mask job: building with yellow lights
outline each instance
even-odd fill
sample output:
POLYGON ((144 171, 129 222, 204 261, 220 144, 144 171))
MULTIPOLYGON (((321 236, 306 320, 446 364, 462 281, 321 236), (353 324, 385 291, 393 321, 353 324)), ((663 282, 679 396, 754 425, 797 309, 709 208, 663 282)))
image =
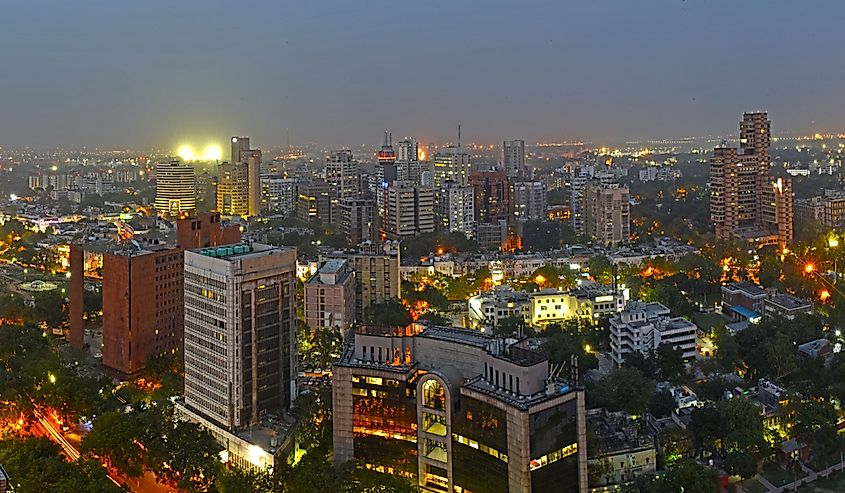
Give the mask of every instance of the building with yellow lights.
POLYGON ((587 493, 586 417, 584 392, 577 382, 577 370, 569 381, 559 378, 561 368, 552 366, 532 340, 508 341, 465 329, 415 325, 396 329, 360 328, 333 368, 333 445, 336 465, 355 460, 378 472, 406 478, 426 492, 587 493))
POLYGON ((181 213, 190 213, 196 209, 196 175, 193 167, 177 160, 166 163, 159 163, 155 164, 156 184, 156 193, 154 205, 159 213, 178 217, 181 213))
POLYGON ((219 176, 216 194, 216 210, 225 216, 236 216, 247 217, 250 211, 249 206, 249 196, 248 165, 241 163, 224 163, 219 168, 219 176))

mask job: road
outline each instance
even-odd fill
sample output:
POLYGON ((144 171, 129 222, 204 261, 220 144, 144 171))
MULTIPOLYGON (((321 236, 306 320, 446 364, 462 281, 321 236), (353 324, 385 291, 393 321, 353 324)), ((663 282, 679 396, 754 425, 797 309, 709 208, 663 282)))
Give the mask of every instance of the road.
MULTIPOLYGON (((128 486, 130 491, 134 493, 171 493, 176 491, 172 488, 158 483, 154 474, 146 470, 141 478, 130 478, 120 475, 108 468, 107 467, 109 479, 118 486, 122 487, 124 484, 128 486)), ((45 431, 46 436, 61 446, 66 455, 73 461, 78 460, 81 454, 76 446, 68 440, 58 427, 53 418, 36 409, 34 413, 41 427, 45 431)))

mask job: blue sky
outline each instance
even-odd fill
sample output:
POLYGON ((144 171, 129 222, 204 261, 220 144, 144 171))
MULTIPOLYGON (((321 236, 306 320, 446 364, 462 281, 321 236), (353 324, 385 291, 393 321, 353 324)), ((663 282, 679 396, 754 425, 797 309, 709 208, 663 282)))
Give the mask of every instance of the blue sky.
POLYGON ((246 134, 263 147, 285 143, 288 131, 293 142, 316 141, 340 147, 379 142, 383 129, 429 141, 451 138, 461 122, 466 140, 497 142, 507 138, 610 141, 734 132, 743 110, 768 109, 776 131, 845 130, 844 2, 662 0, 504 1, 380 1, 203 1, 8 0, 0 16, 0 146, 172 146, 183 140, 224 140, 230 134, 246 134))

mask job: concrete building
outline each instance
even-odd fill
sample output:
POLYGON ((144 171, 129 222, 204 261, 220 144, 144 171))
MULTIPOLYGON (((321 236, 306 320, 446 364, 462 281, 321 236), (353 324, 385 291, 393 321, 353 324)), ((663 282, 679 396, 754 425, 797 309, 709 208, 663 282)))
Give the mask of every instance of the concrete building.
POLYGON ((295 178, 281 178, 269 176, 261 176, 262 200, 262 209, 270 213, 282 214, 286 216, 295 213, 298 197, 298 180, 295 178))
POLYGON ((297 217, 300 221, 307 222, 314 222, 322 224, 328 224, 333 222, 332 200, 334 196, 334 192, 332 186, 321 180, 311 180, 311 181, 299 183, 296 209, 297 217))
POLYGON ((764 302, 768 296, 767 291, 760 286, 751 282, 732 282, 721 286, 722 301, 721 305, 722 313, 733 321, 744 321, 755 323, 760 320, 764 311, 764 302))
POLYGON ((524 140, 503 141, 503 149, 502 170, 513 180, 522 180, 525 176, 525 144, 524 140))
POLYGON ((177 216, 183 213, 190 213, 196 209, 196 177, 194 168, 189 165, 183 165, 179 160, 155 164, 156 184, 156 193, 154 205, 159 213, 177 216))
POLYGON ((798 297, 783 293, 770 293, 763 303, 763 316, 779 316, 791 320, 802 314, 813 314, 813 307, 812 303, 798 297))
POLYGON ((396 240, 415 236, 419 234, 435 232, 434 213, 434 192, 431 188, 419 186, 409 181, 396 181, 386 190, 385 213, 383 228, 388 238, 396 240))
POLYGON ((183 334, 182 249, 155 245, 140 247, 126 245, 103 254, 103 277, 102 284, 103 306, 103 325, 102 362, 108 368, 116 372, 123 378, 134 375, 145 369, 150 358, 176 354, 181 351, 183 334))
POLYGON ((245 159, 241 154, 250 151, 250 141, 249 137, 243 136, 233 136, 231 139, 231 144, 230 163, 242 163, 245 159))
POLYGON ((671 317, 670 310, 660 303, 651 302, 631 301, 624 310, 610 319, 610 341, 611 357, 616 366, 621 366, 625 358, 629 354, 637 352, 647 356, 662 344, 670 344, 673 348, 682 350, 684 360, 693 360, 696 354, 697 326, 682 317, 671 317))
POLYGON ((770 122, 766 112, 744 113, 740 128, 740 148, 722 146, 715 148, 710 164, 711 218, 717 238, 721 240, 740 238, 760 245, 773 243, 783 245, 789 244, 792 240, 793 230, 792 190, 790 177, 775 178, 770 174, 771 163, 769 155, 770 140, 770 122))
POLYGON ((583 215, 584 233, 595 242, 602 246, 617 246, 630 240, 630 214, 629 191, 628 187, 621 187, 617 185, 605 185, 593 182, 585 186, 584 197, 583 215))
POLYGON ((507 240, 508 232, 508 224, 505 219, 501 219, 493 222, 477 222, 475 226, 475 239, 481 249, 493 251, 498 250, 504 245, 507 240))
POLYGON ((334 461, 339 465, 354 459, 373 465, 376 471, 407 477, 426 491, 498 492, 519 493, 570 492, 587 493, 586 423, 583 390, 574 382, 559 381, 556 371, 550 371, 549 362, 529 340, 502 340, 467 330, 432 326, 425 328, 415 324, 407 328, 389 331, 362 327, 333 368, 334 461))
POLYGON ((11 491, 10 479, 7 473, 0 464, 0 493, 7 493, 11 491))
POLYGON ((258 425, 264 415, 286 409, 296 396, 296 320, 295 297, 296 253, 294 249, 283 249, 261 244, 238 244, 185 251, 184 276, 185 280, 184 313, 185 337, 185 407, 225 430, 232 431, 258 425))
POLYGON ((304 289, 304 317, 309 328, 325 327, 340 330, 344 335, 355 321, 356 305, 356 288, 355 271, 351 268, 346 260, 338 259, 333 259, 325 262, 305 284, 304 289))
POLYGON ((532 220, 543 220, 546 218, 547 198, 547 191, 546 186, 543 182, 535 181, 521 181, 513 184, 510 201, 512 205, 513 217, 516 221, 521 222, 532 220))
POLYGON ((365 242, 363 246, 370 246, 376 248, 362 248, 358 250, 338 251, 327 255, 326 259, 344 259, 355 272, 356 298, 356 307, 355 314, 357 320, 363 320, 364 315, 372 304, 394 299, 399 299, 401 284, 399 243, 388 242, 386 248, 377 242, 365 242))
POLYGON ((845 192, 837 190, 825 189, 822 195, 806 199, 795 199, 794 204, 795 222, 799 224, 806 224, 812 222, 826 229, 842 228, 845 227, 845 192))
POLYGON ((241 233, 238 225, 223 223, 218 212, 201 213, 194 217, 181 218, 176 221, 177 239, 177 244, 180 248, 187 249, 202 248, 235 243, 239 243, 241 239, 241 233))
POLYGON ((451 232, 457 231, 463 233, 470 238, 475 237, 475 229, 474 192, 472 187, 461 186, 455 182, 447 181, 438 191, 435 213, 444 230, 451 232))
POLYGON ((477 224, 486 223, 494 223, 500 220, 508 221, 510 217, 510 186, 508 177, 503 171, 477 171, 470 174, 469 184, 473 189, 474 193, 475 219, 477 224))
POLYGON ((241 152, 241 156, 247 168, 248 182, 248 215, 252 217, 261 215, 262 209, 262 190, 260 181, 262 157, 261 150, 250 150, 246 152, 241 152))
POLYGON ((351 244, 358 244, 364 241, 371 240, 377 240, 378 229, 376 223, 376 205, 373 200, 361 198, 347 198, 340 200, 338 208, 339 210, 339 230, 347 239, 351 244))
POLYGON ((216 210, 226 216, 236 216, 247 217, 249 214, 249 174, 248 165, 241 163, 225 163, 219 166, 218 174, 219 174, 216 194, 217 198, 216 210))
POLYGON ((354 159, 351 150, 338 150, 332 152, 326 160, 325 178, 326 182, 334 189, 337 200, 349 198, 358 198, 361 193, 361 174, 358 161, 354 159))
POLYGON ((461 147, 450 146, 439 150, 435 153, 433 161, 433 184, 435 188, 442 187, 446 181, 452 181, 457 183, 462 186, 469 184, 469 178, 471 171, 471 159, 470 154, 461 147))
POLYGON ((609 412, 605 409, 591 409, 587 411, 589 445, 588 454, 589 487, 591 492, 618 491, 619 487, 634 480, 639 476, 655 472, 657 468, 657 438, 645 431, 648 427, 641 426, 640 422, 623 411, 609 412), (594 474, 593 471, 601 471, 601 474, 594 474))
POLYGON ((512 317, 516 317, 523 321, 530 317, 529 307, 531 303, 531 294, 521 291, 516 291, 508 285, 495 286, 491 291, 478 293, 468 299, 468 316, 473 327, 487 327, 496 328, 502 320, 512 317))

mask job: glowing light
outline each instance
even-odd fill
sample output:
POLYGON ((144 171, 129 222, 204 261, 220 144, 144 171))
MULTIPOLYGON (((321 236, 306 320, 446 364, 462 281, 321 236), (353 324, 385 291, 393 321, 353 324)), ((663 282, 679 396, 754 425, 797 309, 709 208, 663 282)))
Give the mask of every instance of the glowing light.
POLYGON ((425 160, 426 156, 426 154, 424 150, 420 149, 418 151, 418 160, 423 161, 425 160))
POLYGON ((12 201, 16 201, 18 198, 19 197, 15 194, 10 194, 10 200, 12 201))
POLYGON ((194 160, 194 155, 193 150, 190 145, 185 144, 179 147, 177 154, 183 161, 190 161, 194 160))
POLYGON ((56 382, 56 377, 54 374, 50 373, 48 373, 48 377, 49 381, 51 384, 55 384, 56 382))
POLYGON ((837 237, 832 235, 828 238, 828 243, 829 247, 834 248, 838 247, 839 245, 839 241, 837 237))
POLYGON ((584 348, 585 353, 590 353, 592 349, 590 345, 588 344, 586 344, 584 348))
POLYGON ((222 157, 222 150, 220 146, 215 144, 212 144, 205 148, 204 159, 210 161, 219 161, 222 157))
POLYGON ((831 297, 831 293, 826 289, 825 289, 820 292, 819 298, 820 296, 821 301, 826 302, 831 297))
POLYGON ((804 267, 804 273, 807 274, 811 274, 815 271, 815 267, 813 263, 806 263, 804 267))
POLYGON ((58 167, 57 165, 53 165, 52 167, 51 165, 51 171, 58 171, 58 167))
POLYGON ((543 275, 539 274, 535 277, 535 281, 538 285, 543 284, 546 282, 546 278, 543 275))

